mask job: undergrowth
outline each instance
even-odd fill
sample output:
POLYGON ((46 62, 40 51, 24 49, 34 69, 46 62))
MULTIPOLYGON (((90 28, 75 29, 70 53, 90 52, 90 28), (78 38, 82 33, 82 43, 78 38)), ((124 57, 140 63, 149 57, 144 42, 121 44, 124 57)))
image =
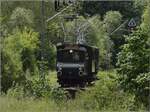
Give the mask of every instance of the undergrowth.
POLYGON ((49 76, 45 76, 47 81, 44 82, 44 87, 36 78, 36 81, 32 80, 28 86, 30 85, 31 87, 26 88, 26 86, 20 86, 18 85, 8 90, 7 94, 0 97, 0 102, 1 108, 3 112, 53 112, 57 111, 62 112, 75 112, 73 111, 85 112, 110 111, 116 111, 120 112, 131 111, 145 111, 144 105, 140 104, 137 107, 135 104, 135 97, 133 94, 125 92, 120 88, 117 78, 118 78, 117 74, 113 71, 112 72, 108 71, 110 72, 101 72, 98 74, 99 80, 96 81, 94 86, 90 87, 88 87, 83 91, 78 91, 76 94, 76 98, 74 99, 70 99, 67 97, 68 93, 64 89, 60 88, 56 81, 56 77, 55 72, 51 73, 49 76))

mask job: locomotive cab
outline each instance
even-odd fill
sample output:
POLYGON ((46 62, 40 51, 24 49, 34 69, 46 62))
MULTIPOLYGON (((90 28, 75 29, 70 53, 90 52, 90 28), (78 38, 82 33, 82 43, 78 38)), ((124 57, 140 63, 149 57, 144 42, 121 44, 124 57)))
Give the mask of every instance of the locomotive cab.
POLYGON ((57 47, 57 62, 56 66, 58 81, 59 82, 61 86, 65 87, 69 87, 82 86, 95 80, 96 79, 96 75, 98 70, 98 49, 96 48, 85 45, 77 44, 58 44, 57 47))

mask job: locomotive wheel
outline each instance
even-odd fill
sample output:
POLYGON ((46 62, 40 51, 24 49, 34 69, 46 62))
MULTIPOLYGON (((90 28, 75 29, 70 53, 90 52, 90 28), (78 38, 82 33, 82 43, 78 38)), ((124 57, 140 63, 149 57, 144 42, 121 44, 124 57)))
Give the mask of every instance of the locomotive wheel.
POLYGON ((78 89, 74 89, 71 88, 67 89, 67 90, 69 94, 69 98, 74 99, 75 99, 76 94, 77 90, 78 89))
POLYGON ((77 87, 84 88, 87 84, 85 83, 88 83, 84 80, 68 80, 70 79, 64 80, 60 79, 57 81, 61 86, 62 87, 77 87))

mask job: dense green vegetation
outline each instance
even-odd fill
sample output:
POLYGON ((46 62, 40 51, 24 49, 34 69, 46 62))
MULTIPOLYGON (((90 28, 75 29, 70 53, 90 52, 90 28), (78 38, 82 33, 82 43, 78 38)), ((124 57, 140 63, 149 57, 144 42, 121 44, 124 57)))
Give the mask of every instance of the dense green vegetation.
MULTIPOLYGON (((135 103, 135 95, 127 92, 124 92, 120 89, 117 78, 118 77, 115 72, 116 71, 112 71, 110 72, 100 72, 97 76, 101 79, 97 81, 96 82, 95 86, 87 88, 85 91, 78 91, 78 92, 75 99, 68 99, 68 98, 64 96, 64 94, 63 90, 59 90, 55 88, 50 88, 52 89, 48 91, 49 96, 43 92, 44 96, 40 99, 36 97, 37 93, 35 94, 31 97, 25 95, 23 89, 22 91, 22 87, 15 87, 14 89, 10 89, 8 92, 7 96, 5 95, 0 97, 1 102, 0 102, 2 111, 6 111, 17 112, 21 111, 24 112, 30 112, 37 111, 35 112, 48 111, 52 111, 71 112, 78 111, 85 112, 90 111, 88 112, 95 111, 123 111, 121 112, 128 111, 134 111, 132 110, 139 111, 145 111, 145 107, 139 103, 139 105, 138 106, 134 105, 135 103)), ((56 87, 57 84, 56 79, 56 74, 54 73, 50 76, 52 77, 50 81, 54 83, 53 87, 56 87)), ((41 90, 37 89, 39 93, 39 91, 41 90)), ((48 84, 52 86, 50 83, 48 84)))
MULTIPOLYGON (((42 6, 40 1, 14 1, 10 2, 6 1, 1 2, 1 6, 0 21, 1 25, 0 29, 1 37, 1 56, 2 62, 1 66, 2 76, 1 82, 2 86, 2 94, 0 97, 0 107, 3 112, 18 112, 22 111, 24 112, 58 111, 84 111, 149 111, 150 87, 150 70, 149 66, 150 50, 150 20, 149 22, 150 14, 150 4, 149 0, 145 0, 142 2, 139 0, 120 2, 114 1, 99 1, 92 2, 88 1, 80 2, 74 8, 73 6, 51 21, 43 23, 46 25, 44 27, 42 20, 46 21, 50 17, 56 13, 53 2, 45 1, 43 5, 44 10, 42 13, 42 6), (89 87, 84 91, 79 90, 75 99, 69 99, 69 94, 58 85, 55 71, 55 60, 56 52, 55 45, 60 42, 67 41, 74 43, 76 40, 76 30, 86 23, 89 23, 85 27, 79 30, 78 33, 84 35, 87 44, 99 47, 100 54, 99 59, 100 71, 98 75, 99 79, 93 87, 89 87), (63 18, 65 15, 78 13, 78 19, 69 21, 63 18), (137 24, 136 28, 128 28, 128 22, 130 18, 135 18, 137 24)), ((64 6, 61 6, 60 11, 64 6)))
POLYGON ((143 21, 144 21, 139 28, 126 38, 127 43, 123 45, 122 51, 119 54, 118 63, 119 67, 118 72, 121 76, 120 75, 121 84, 126 90, 134 92, 140 100, 142 100, 147 106, 149 103, 149 91, 150 87, 149 83, 150 79, 149 62, 149 56, 150 52, 149 45, 150 32, 149 28, 146 29, 147 25, 148 27, 150 23, 148 20, 147 22, 147 17, 150 16, 150 6, 147 6, 144 13, 143 17, 143 21))

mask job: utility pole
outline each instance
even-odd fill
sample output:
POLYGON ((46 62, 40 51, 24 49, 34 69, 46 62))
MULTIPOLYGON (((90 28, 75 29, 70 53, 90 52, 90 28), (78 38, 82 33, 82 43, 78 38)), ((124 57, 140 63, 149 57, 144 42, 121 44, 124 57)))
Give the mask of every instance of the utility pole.
MULTIPOLYGON (((1 50, 0 55, 0 96, 2 93, 2 60, 1 55, 2 57, 1 53, 2 55, 2 37, 1 39, 2 33, 0 33, 0 39, 1 37, 0 42, 0 52, 1 50)), ((0 2, 0 14, 1 12, 1 0, 0 2)), ((0 24, 1 24, 1 23, 0 22, 0 24)))
POLYGON ((40 44, 41 48, 41 57, 40 70, 40 80, 44 80, 45 78, 45 72, 44 74, 45 70, 44 71, 45 68, 45 63, 44 65, 45 57, 45 48, 44 50, 45 43, 44 45, 45 39, 45 24, 46 26, 45 21, 45 13, 44 9, 45 11, 44 6, 44 0, 42 0, 41 3, 41 27, 40 31, 41 29, 40 36, 41 46, 40 44))

